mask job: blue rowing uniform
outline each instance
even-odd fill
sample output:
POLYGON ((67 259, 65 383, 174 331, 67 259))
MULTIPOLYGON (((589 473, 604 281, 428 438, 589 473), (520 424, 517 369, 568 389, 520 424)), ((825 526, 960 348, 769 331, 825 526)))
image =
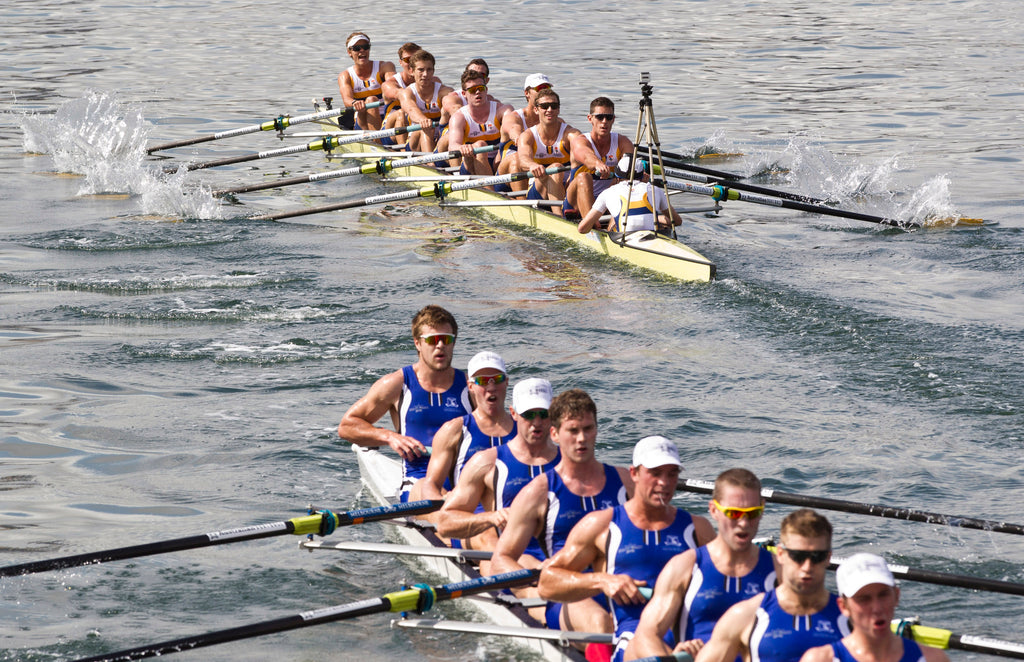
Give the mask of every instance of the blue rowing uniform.
MULTIPOLYGON (((674 556, 687 550, 697 548, 693 518, 689 513, 677 508, 672 524, 660 530, 648 530, 637 527, 628 516, 625 506, 614 507, 607 538, 606 555, 607 562, 606 569, 609 574, 624 574, 638 581, 645 581, 648 587, 653 587, 664 565, 674 556)), ((612 612, 615 624, 615 652, 612 659, 616 662, 623 660, 626 647, 631 639, 640 619, 645 604, 623 605, 612 600, 612 612)))
POLYGON ((715 624, 728 608, 741 601, 774 589, 776 577, 771 551, 759 549, 757 565, 744 577, 733 577, 722 574, 714 564, 705 545, 696 549, 696 559, 689 584, 675 629, 675 641, 699 639, 706 643, 710 638, 715 624))
MULTIPOLYGON (((534 478, 554 468, 561 459, 560 450, 556 450, 556 455, 550 462, 540 465, 529 465, 518 460, 507 445, 497 447, 496 455, 493 492, 499 508, 506 508, 510 507, 516 495, 534 478)), ((545 556, 536 539, 532 538, 523 552, 539 560, 543 560, 545 556)))
MULTIPOLYGON (((403 389, 400 410, 400 433, 415 439, 427 447, 431 446, 434 435, 441 426, 448 421, 471 413, 466 374, 460 370, 455 370, 452 385, 442 393, 427 392, 420 384, 412 366, 406 366, 402 368, 403 376, 403 389)), ((403 490, 420 478, 425 476, 430 457, 427 453, 420 457, 403 463, 403 490)))
POLYGON ((749 644, 751 662, 797 662, 808 649, 837 641, 851 632, 846 617, 840 613, 835 594, 830 594, 827 605, 820 611, 814 614, 795 616, 783 610, 778 603, 775 589, 766 592, 757 613, 749 644))
POLYGON ((517 425, 514 419, 512 429, 507 435, 495 436, 484 433, 480 428, 475 416, 472 414, 468 414, 463 417, 463 434, 458 448, 458 452, 449 480, 451 487, 456 484, 463 468, 472 456, 479 451, 506 444, 517 435, 517 425))
MULTIPOLYGON (((903 654, 898 662, 924 662, 924 657, 920 647, 914 640, 903 639, 903 654)), ((833 651, 833 658, 834 662, 858 662, 841 641, 836 641, 831 644, 833 651)))
POLYGON ((562 549, 573 526, 589 512, 613 507, 625 503, 628 497, 626 491, 616 467, 604 464, 605 484, 598 494, 591 496, 579 496, 570 491, 557 472, 553 469, 546 471, 548 486, 548 503, 544 525, 543 538, 539 541, 547 559, 562 549))
MULTIPOLYGON (((534 539, 530 544, 537 541, 542 560, 549 558, 562 549, 573 526, 588 513, 624 504, 628 498, 625 487, 615 466, 604 464, 605 484, 598 494, 591 496, 581 496, 571 492, 553 468, 545 472, 548 485, 548 503, 544 521, 544 527, 541 540, 534 539)), ((550 629, 559 629, 561 603, 549 602, 545 611, 545 622, 550 629)), ((607 610, 608 606, 604 594, 594 597, 607 610)))

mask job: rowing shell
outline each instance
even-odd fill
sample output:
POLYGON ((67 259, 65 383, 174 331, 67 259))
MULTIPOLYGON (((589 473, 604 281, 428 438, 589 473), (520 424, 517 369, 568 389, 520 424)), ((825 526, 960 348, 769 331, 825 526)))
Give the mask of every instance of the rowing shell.
MULTIPOLYGON (((467 189, 450 193, 447 199, 475 203, 492 203, 482 208, 489 214, 505 222, 527 227, 563 238, 589 250, 671 278, 683 281, 709 282, 715 277, 716 265, 693 249, 674 239, 648 231, 630 232, 625 236, 594 230, 584 235, 578 232, 577 223, 534 207, 522 205, 507 205, 509 198, 485 189, 467 189)), ((436 178, 447 173, 428 165, 421 165, 394 169, 395 176, 410 177, 436 178)), ((370 152, 378 155, 383 147, 372 143, 355 142, 339 146, 332 154, 370 152)), ((402 152, 396 152, 396 157, 402 157, 402 152)))
MULTIPOLYGON (((431 556, 431 550, 450 549, 436 536, 430 524, 419 526, 390 526, 406 544, 424 548, 425 554, 416 557, 416 562, 426 570, 444 578, 446 582, 456 582, 479 578, 480 574, 475 567, 465 561, 474 555, 469 551, 461 558, 449 556, 431 556)), ((382 505, 398 503, 397 493, 403 476, 400 463, 376 450, 352 446, 358 459, 362 481, 374 499, 382 505)), ((497 596, 499 601, 470 599, 465 602, 476 610, 479 616, 492 624, 511 631, 541 628, 541 624, 531 617, 523 606, 506 601, 502 603, 502 596, 497 596)), ((580 652, 555 640, 527 637, 517 638, 516 642, 551 662, 582 662, 586 659, 580 652)))

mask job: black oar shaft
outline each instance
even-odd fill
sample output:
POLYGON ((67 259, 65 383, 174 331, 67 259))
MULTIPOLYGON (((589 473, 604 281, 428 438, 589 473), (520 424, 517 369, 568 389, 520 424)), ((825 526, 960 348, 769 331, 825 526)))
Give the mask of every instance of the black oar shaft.
POLYGON ((197 635, 82 659, 76 662, 111 662, 141 659, 279 632, 376 613, 407 611, 427 611, 435 602, 492 591, 518 587, 535 582, 540 573, 539 569, 525 569, 512 572, 434 587, 417 587, 387 594, 381 597, 311 611, 258 623, 197 635))
POLYGON ((255 525, 162 541, 13 565, 0 568, 0 577, 23 575, 66 568, 186 550, 289 534, 301 535, 326 531, 333 531, 335 527, 432 512, 439 509, 444 502, 440 500, 425 500, 414 502, 335 513, 324 511, 313 515, 280 522, 255 525))
MULTIPOLYGON (((1024 525, 974 518, 942 514, 906 508, 899 508, 881 505, 781 492, 765 488, 761 493, 766 501, 803 507, 824 509, 850 513, 936 524, 947 526, 1024 535, 1024 525)), ((708 494, 713 492, 714 484, 710 481, 695 479, 682 479, 677 485, 677 490, 708 494)))
MULTIPOLYGON (((827 201, 809 196, 787 192, 730 180, 725 184, 729 188, 764 195, 777 197, 783 199, 813 204, 826 204, 827 201)), ((722 179, 694 173, 690 173, 676 168, 666 167, 664 175, 704 183, 710 183, 722 181, 722 179)))

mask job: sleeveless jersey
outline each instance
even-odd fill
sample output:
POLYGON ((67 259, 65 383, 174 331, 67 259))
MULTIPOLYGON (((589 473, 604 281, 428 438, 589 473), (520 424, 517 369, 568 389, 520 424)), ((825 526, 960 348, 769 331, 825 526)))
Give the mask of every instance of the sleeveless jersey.
POLYGON ((580 496, 570 491, 554 468, 546 472, 548 484, 548 502, 542 536, 539 542, 547 559, 562 549, 573 526, 589 512, 613 507, 625 503, 627 499, 626 491, 616 467, 604 464, 605 484, 598 494, 591 496, 580 496))
POLYGON ((488 144, 496 144, 500 139, 501 118, 495 116, 499 105, 497 101, 491 101, 487 118, 481 123, 477 122, 472 116, 468 105, 462 106, 459 110, 466 120, 467 131, 463 143, 468 144, 478 141, 483 141, 488 144))
POLYGON ((442 86, 440 82, 435 81, 433 91, 429 99, 425 99, 421 98, 415 85, 411 85, 410 88, 419 109, 429 118, 433 120, 439 119, 442 113, 441 108, 441 100, 439 97, 439 93, 442 86))
POLYGON ((562 121, 558 134, 554 143, 550 146, 545 144, 540 137, 539 124, 528 129, 533 133, 536 145, 536 150, 532 160, 538 163, 546 166, 554 164, 560 164, 564 165, 570 163, 570 149, 569 142, 565 137, 565 132, 568 125, 562 121))
POLYGON ((733 577, 722 574, 714 564, 706 547, 702 546, 696 550, 696 560, 675 628, 675 638, 676 642, 697 639, 707 642, 718 619, 732 605, 761 593, 771 591, 774 587, 776 577, 771 551, 759 549, 757 565, 744 577, 733 577))
MULTIPOLYGON (((435 433, 445 422, 471 412, 466 375, 460 370, 455 370, 452 386, 443 393, 434 393, 424 390, 417 378, 412 366, 403 367, 403 389, 400 407, 400 433, 418 440, 425 446, 430 447, 435 433)), ((404 478, 414 480, 426 476, 426 469, 429 462, 429 455, 425 455, 403 463, 404 478)))
POLYGON ((360 78, 355 70, 355 65, 350 66, 346 71, 352 84, 353 90, 353 95, 356 100, 366 99, 371 96, 381 96, 381 85, 385 79, 385 74, 380 69, 381 61, 373 61, 371 73, 369 78, 360 78))
MULTIPOLYGON (((924 657, 920 647, 915 641, 908 639, 903 639, 903 654, 898 662, 924 662, 924 657)), ((851 654, 842 641, 836 641, 831 644, 833 651, 833 662, 858 662, 855 657, 851 654)))
MULTIPOLYGON (((590 133, 585 134, 588 141, 594 153, 607 165, 613 170, 623 155, 619 147, 619 134, 611 131, 609 149, 603 154, 599 150, 590 133)), ((594 179, 593 184, 593 195, 596 196, 612 186, 617 181, 613 178, 607 179, 594 179)), ((593 174, 593 170, 587 169, 587 171, 593 174)))
POLYGON ((656 210, 666 210, 668 204, 663 191, 654 187, 649 183, 634 183, 631 190, 629 182, 621 182, 610 187, 595 200, 594 207, 609 213, 613 217, 608 231, 619 231, 630 232, 640 230, 656 230, 656 210))
MULTIPOLYGON (((692 515, 678 508, 673 522, 662 530, 647 530, 637 527, 629 517, 624 506, 620 505, 614 508, 607 539, 606 554, 607 564, 606 571, 611 574, 625 574, 637 581, 646 581, 647 587, 654 587, 658 576, 666 563, 674 556, 687 550, 697 548, 695 529, 692 515)), ((611 600, 615 627, 616 652, 615 659, 620 659, 639 622, 645 603, 634 605, 623 605, 611 600)))
POLYGON ((778 604, 775 589, 766 593, 757 612, 749 644, 751 662, 797 662, 807 649, 837 641, 851 632, 846 617, 841 614, 834 594, 829 594, 829 600, 825 608, 815 614, 795 616, 784 611, 778 604))
MULTIPOLYGON (((516 495, 534 478, 554 468, 561 460, 560 449, 552 461, 541 465, 527 465, 516 458, 507 445, 502 445, 497 447, 493 489, 497 508, 506 508, 510 507, 516 495)), ((531 538, 524 552, 541 561, 545 558, 544 554, 535 538, 531 538)))
POLYGON ((449 478, 451 485, 455 485, 464 466, 475 453, 486 449, 505 444, 516 436, 517 426, 514 419, 510 433, 503 436, 494 436, 484 433, 480 428, 474 414, 468 414, 463 417, 463 435, 459 444, 457 456, 449 478))

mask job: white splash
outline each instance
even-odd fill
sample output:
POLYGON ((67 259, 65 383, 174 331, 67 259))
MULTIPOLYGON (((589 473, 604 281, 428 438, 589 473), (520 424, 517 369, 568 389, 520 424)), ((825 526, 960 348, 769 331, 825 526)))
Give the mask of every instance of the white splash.
POLYGON ((208 187, 187 185, 183 170, 169 174, 147 162, 146 147, 150 127, 139 108, 122 103, 115 95, 107 92, 90 91, 84 97, 66 102, 52 115, 26 115, 22 120, 24 150, 28 152, 51 154, 56 171, 85 175, 78 195, 125 193, 136 196, 142 214, 203 219, 216 219, 226 217, 220 204, 208 187))

